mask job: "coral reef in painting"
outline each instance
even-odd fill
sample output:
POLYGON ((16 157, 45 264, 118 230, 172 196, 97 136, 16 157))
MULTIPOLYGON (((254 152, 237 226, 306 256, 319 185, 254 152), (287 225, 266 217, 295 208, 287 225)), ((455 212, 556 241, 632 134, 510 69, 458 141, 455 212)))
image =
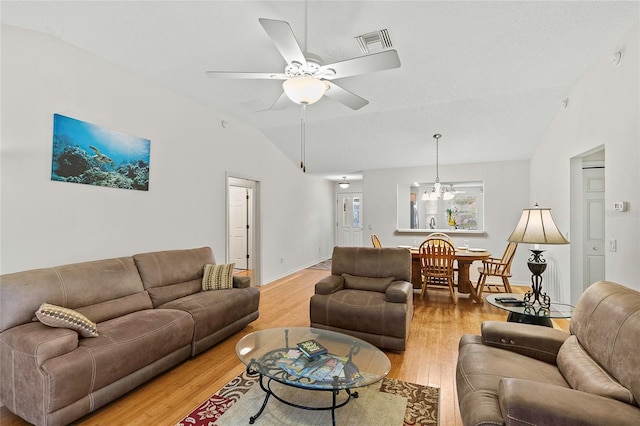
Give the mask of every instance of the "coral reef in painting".
POLYGON ((67 182, 137 190, 148 190, 149 184, 149 164, 141 159, 130 159, 126 161, 122 161, 117 164, 110 158, 100 152, 98 148, 90 145, 90 152, 82 148, 64 135, 54 135, 53 144, 52 173, 51 180, 67 182))

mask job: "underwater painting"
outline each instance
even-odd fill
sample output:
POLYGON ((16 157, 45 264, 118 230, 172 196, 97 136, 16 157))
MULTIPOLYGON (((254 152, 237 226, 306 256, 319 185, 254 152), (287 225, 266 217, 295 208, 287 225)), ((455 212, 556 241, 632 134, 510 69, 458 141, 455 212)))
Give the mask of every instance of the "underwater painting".
POLYGON ((82 121, 54 113, 52 169, 51 180, 126 189, 149 191, 149 179, 150 140, 125 134, 82 121))

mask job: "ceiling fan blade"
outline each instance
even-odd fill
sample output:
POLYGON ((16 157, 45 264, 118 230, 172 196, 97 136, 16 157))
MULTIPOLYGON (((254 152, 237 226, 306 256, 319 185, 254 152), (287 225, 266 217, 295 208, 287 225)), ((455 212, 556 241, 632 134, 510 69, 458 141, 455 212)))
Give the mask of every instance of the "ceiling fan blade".
POLYGON ((306 59, 302 51, 288 22, 284 21, 260 18, 259 21, 276 46, 276 47, 288 64, 290 64, 295 61, 302 65, 306 65, 306 59))
POLYGON ((207 76, 215 79, 219 78, 236 79, 262 79, 281 80, 285 80, 289 77, 282 73, 272 73, 250 72, 235 72, 213 71, 206 71, 207 76))
POLYGON ((341 103, 349 107, 354 110, 357 110, 367 105, 370 102, 332 82, 327 81, 330 87, 325 93, 325 97, 326 96, 331 99, 341 103))
POLYGON ((323 65, 319 70, 317 74, 323 75, 323 79, 335 79, 395 68, 399 68, 401 64, 396 50, 387 50, 384 51, 350 59, 332 64, 323 65), (331 69, 335 71, 335 75, 330 71, 331 69))
POLYGON ((283 92, 279 98, 273 103, 269 109, 272 110, 282 110, 287 108, 292 102, 287 96, 284 92, 283 92))

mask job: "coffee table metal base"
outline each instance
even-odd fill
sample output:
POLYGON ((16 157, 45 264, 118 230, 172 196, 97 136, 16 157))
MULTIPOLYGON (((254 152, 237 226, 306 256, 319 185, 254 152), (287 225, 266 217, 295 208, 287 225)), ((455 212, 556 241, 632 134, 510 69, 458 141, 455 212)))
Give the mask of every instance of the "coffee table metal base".
MULTIPOLYGON (((314 407, 304 406, 284 399, 283 397, 277 395, 271 388, 271 383, 273 379, 267 378, 261 374, 247 367, 247 373, 252 375, 259 374, 260 378, 260 386, 266 394, 262 405, 259 411, 255 415, 250 417, 249 422, 250 424, 254 424, 255 420, 262 414, 271 396, 283 403, 296 408, 308 410, 331 410, 332 418, 332 424, 335 426, 335 409, 339 408, 345 405, 353 398, 358 398, 358 392, 353 392, 349 389, 343 389, 347 396, 345 400, 337 404, 338 395, 341 390, 339 389, 330 390, 322 389, 313 389, 303 388, 306 390, 317 391, 332 392, 332 406, 314 407), (264 382, 265 377, 267 379, 266 386, 264 382)), ((277 381, 275 382, 288 386, 288 384, 277 381)))

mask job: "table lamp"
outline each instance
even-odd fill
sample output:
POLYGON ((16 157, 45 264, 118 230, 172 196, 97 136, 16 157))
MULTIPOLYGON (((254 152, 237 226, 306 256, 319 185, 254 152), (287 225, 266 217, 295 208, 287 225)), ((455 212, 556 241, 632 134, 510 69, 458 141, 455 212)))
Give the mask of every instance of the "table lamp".
POLYGON ((550 208, 539 208, 537 204, 533 209, 523 209, 521 217, 516 227, 508 239, 509 242, 526 243, 530 243, 535 244, 533 249, 531 249, 532 255, 528 261, 528 267, 532 274, 532 290, 526 293, 524 297, 525 306, 532 306, 536 303, 544 308, 550 308, 550 298, 547 294, 542 292, 542 278, 541 274, 546 270, 547 265, 546 261, 542 257, 543 250, 539 250, 538 244, 568 244, 569 242, 562 234, 557 227, 552 217, 550 208))

